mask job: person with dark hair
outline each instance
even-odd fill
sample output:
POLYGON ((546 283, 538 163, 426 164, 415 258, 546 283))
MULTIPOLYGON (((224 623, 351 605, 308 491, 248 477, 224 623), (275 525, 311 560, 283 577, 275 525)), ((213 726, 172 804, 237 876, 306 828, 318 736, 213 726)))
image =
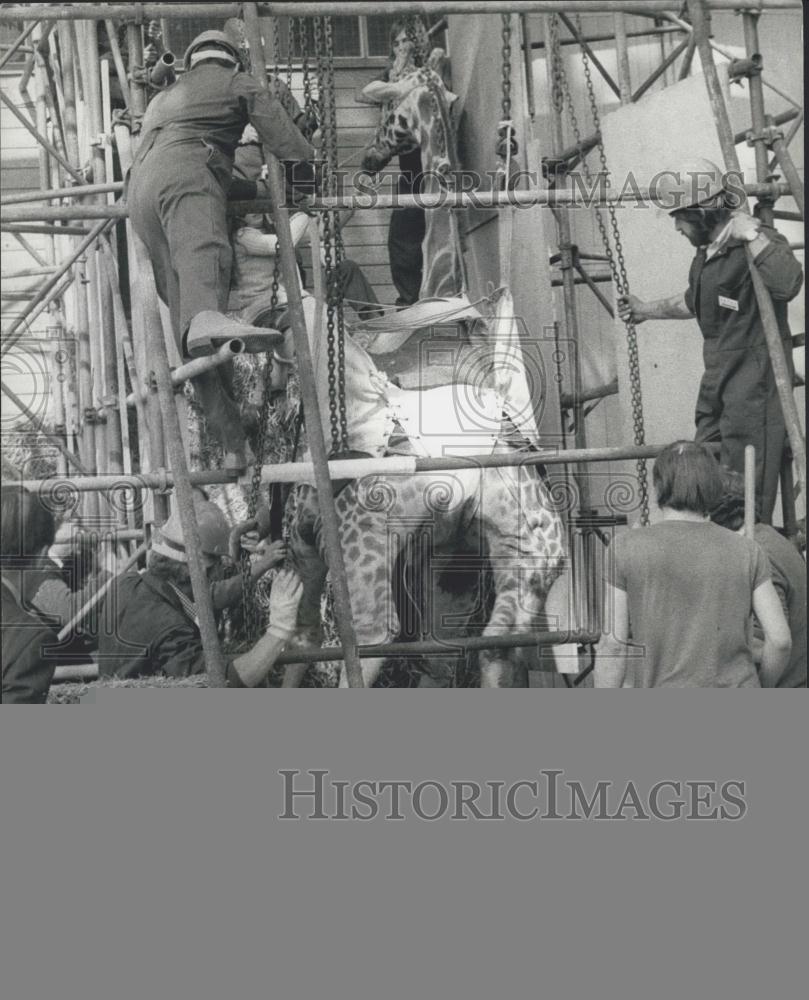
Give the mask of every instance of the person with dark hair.
MULTIPOLYGON (((127 198, 132 226, 145 244, 151 258, 158 294, 169 307, 174 334, 181 357, 208 355, 229 339, 240 339, 247 351, 265 352, 282 341, 279 332, 238 323, 226 316, 232 256, 226 219, 226 203, 232 177, 234 151, 246 125, 252 123, 265 146, 294 169, 297 180, 312 190, 314 149, 299 131, 283 104, 242 70, 240 49, 223 31, 206 31, 194 39, 185 53, 183 77, 152 99, 144 117, 140 143, 127 184, 127 198)), ((224 446, 226 468, 243 468, 249 460, 245 437, 227 375, 221 368, 193 380, 210 429, 224 446)))
POLYGON ((729 533, 711 522, 710 515, 722 494, 722 479, 716 460, 703 445, 679 440, 663 449, 654 464, 653 479, 662 518, 656 525, 619 534, 610 547, 610 571, 605 582, 605 623, 611 623, 611 635, 606 628, 596 657, 595 682, 596 687, 745 687, 774 686, 788 662, 791 644, 790 633, 770 575, 765 554, 755 542, 729 533), (764 647, 758 674, 751 649, 752 612, 758 617, 764 632, 764 647))
MULTIPOLYGON (((758 516, 758 503, 756 503, 757 515, 753 537, 767 555, 773 583, 789 625, 792 641, 791 655, 783 673, 774 686, 788 688, 805 688, 807 684, 806 564, 796 548, 773 527, 762 523, 758 516)), ((714 523, 740 534, 744 531, 744 477, 730 470, 724 470, 722 478, 724 491, 720 500, 710 513, 714 523)), ((763 642, 763 633, 757 618, 754 622, 754 655, 760 659, 763 642)))
POLYGON ((0 532, 0 581, 2 593, 0 624, 2 631, 2 685, 0 689, 0 700, 4 703, 45 703, 57 661, 51 647, 57 647, 58 639, 53 624, 26 603, 25 599, 27 576, 53 543, 55 535, 55 522, 52 514, 41 502, 37 495, 15 485, 2 485, 0 532))
MULTIPOLYGON (((162 674, 176 678, 205 672, 205 661, 187 563, 187 555, 179 515, 176 511, 155 534, 146 573, 132 572, 119 577, 105 601, 99 638, 99 671, 104 676, 135 677, 162 674)), ((266 632, 252 648, 230 659, 227 664, 227 684, 231 687, 253 687, 263 682, 295 628, 302 583, 294 570, 281 570, 273 582, 270 599, 270 621, 266 632)), ((231 530, 222 512, 215 504, 195 497, 195 512, 200 534, 201 549, 211 585, 214 610, 224 610, 242 599, 242 576, 214 582, 222 557, 237 555, 248 521, 231 530)), ((263 549, 251 546, 259 556, 250 569, 254 581, 285 558, 285 546, 278 541, 263 549)))
MULTIPOLYGON (((234 257, 228 310, 240 321, 263 326, 275 326, 285 329, 288 323, 273 315, 272 288, 278 245, 273 218, 267 214, 251 213, 234 220, 232 241, 234 257)), ((347 258, 334 265, 338 295, 363 319, 383 313, 372 287, 356 262, 347 258)), ((248 126, 236 151, 234 165, 234 177, 258 183, 263 167, 263 157, 255 130, 248 126)), ((290 228, 295 248, 306 241, 312 219, 304 210, 290 213, 290 228)), ((288 298, 279 266, 275 305, 283 309, 288 298)), ((338 213, 340 229, 347 225, 353 211, 338 213)), ((320 260, 312 260, 312 267, 324 265, 322 245, 320 260)), ((303 269, 301 257, 296 254, 303 287, 303 269)))
POLYGON ((621 318, 638 324, 651 319, 697 319, 704 341, 703 356, 705 368, 696 404, 696 441, 721 443, 721 464, 743 474, 745 447, 749 443, 756 448, 756 492, 761 498, 763 522, 771 522, 786 439, 785 424, 745 250, 749 245, 759 272, 771 295, 788 365, 792 369, 791 335, 787 319, 787 303, 797 295, 803 283, 802 269, 783 235, 745 212, 733 208, 740 202, 720 168, 709 160, 699 159, 662 174, 657 189, 657 201, 672 216, 676 229, 697 248, 685 293, 647 303, 632 295, 621 296, 617 305, 621 318))
MULTIPOLYGON (((394 208, 390 213, 388 240, 389 259, 392 279, 398 295, 396 304, 403 307, 417 302, 422 281, 423 267, 422 245, 426 231, 425 209, 417 207, 394 208)), ((391 50, 389 65, 381 76, 364 87, 358 99, 365 103, 381 104, 383 108, 382 120, 407 93, 405 78, 421 67, 414 42, 407 30, 407 20, 401 19, 394 22, 390 30, 391 50)), ((399 155, 399 175, 397 181, 398 194, 411 195, 418 192, 422 170, 421 151, 417 146, 399 155)))

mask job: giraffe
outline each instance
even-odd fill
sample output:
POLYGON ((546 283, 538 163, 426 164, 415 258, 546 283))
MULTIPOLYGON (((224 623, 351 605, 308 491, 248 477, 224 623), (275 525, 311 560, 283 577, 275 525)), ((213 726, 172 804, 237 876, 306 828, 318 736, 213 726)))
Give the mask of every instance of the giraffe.
MULTIPOLYGON (((451 176, 458 166, 453 130, 450 118, 450 107, 456 96, 445 87, 441 75, 429 66, 412 71, 401 82, 403 88, 411 87, 397 105, 388 107, 373 142, 365 151, 361 166, 368 173, 379 173, 396 154, 409 152, 418 147, 421 153, 422 180, 421 194, 436 194, 446 191, 451 182, 451 176)), ((424 267, 419 299, 434 297, 452 297, 459 293, 463 284, 461 258, 456 218, 451 209, 442 207, 427 211, 425 236, 422 244, 424 267)))
MULTIPOLYGON (((564 567, 563 527, 548 490, 533 464, 512 467, 460 469, 451 472, 372 475, 351 481, 334 497, 356 632, 360 645, 391 642, 400 630, 393 594, 394 565, 409 537, 437 549, 464 543, 476 563, 486 559, 491 567, 495 594, 494 605, 483 635, 494 636, 538 628, 548 589, 564 567)), ((367 353, 347 335, 346 340, 346 393, 350 447, 377 456, 387 453, 395 419, 404 413, 443 412, 451 423, 448 402, 470 387, 446 386, 431 390, 404 390, 390 384, 367 353), (432 405, 426 397, 437 393, 432 405)), ((321 597, 328 569, 315 489, 302 485, 289 541, 293 561, 303 578, 304 590, 298 614, 298 627, 289 647, 322 644, 321 597)), ((523 657, 522 650, 488 650, 480 653, 481 687, 510 687, 523 657)), ((493 451, 504 452, 511 448, 500 436, 501 397, 495 389, 476 387, 479 426, 487 428, 493 451)), ((362 659, 364 684, 371 686, 378 675, 383 659, 362 659)), ((298 686, 307 666, 294 663, 285 669, 284 686, 298 686)), ((459 420, 455 435, 465 431, 459 420)))

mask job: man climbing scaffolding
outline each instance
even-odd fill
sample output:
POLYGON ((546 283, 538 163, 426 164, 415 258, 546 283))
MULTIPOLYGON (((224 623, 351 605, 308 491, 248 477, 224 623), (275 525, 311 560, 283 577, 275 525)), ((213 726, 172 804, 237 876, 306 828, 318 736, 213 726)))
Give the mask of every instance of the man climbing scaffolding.
MULTIPOLYGON (((266 351, 283 339, 277 331, 243 325, 226 317, 232 255, 226 220, 226 198, 231 181, 234 150, 248 122, 254 126, 265 147, 285 162, 294 183, 312 187, 314 150, 299 131, 283 105, 242 70, 239 50, 223 31, 205 31, 191 42, 184 57, 184 74, 178 82, 156 96, 146 111, 140 145, 129 179, 127 197, 132 225, 149 252, 159 295, 169 307, 173 330, 181 357, 212 354, 220 344, 237 337, 248 351, 266 351)), ((225 375, 220 368, 194 381, 209 427, 222 441, 228 467, 245 467, 248 458, 244 435, 225 375)))

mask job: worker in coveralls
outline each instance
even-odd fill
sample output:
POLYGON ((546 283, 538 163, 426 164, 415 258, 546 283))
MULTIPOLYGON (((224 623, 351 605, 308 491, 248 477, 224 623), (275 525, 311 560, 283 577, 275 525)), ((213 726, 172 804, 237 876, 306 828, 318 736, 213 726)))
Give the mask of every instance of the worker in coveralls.
MULTIPOLYGON (((128 678, 162 674, 173 677, 184 677, 204 672, 206 665, 188 566, 188 558, 179 514, 176 510, 154 535, 147 570, 141 574, 133 570, 117 578, 104 603, 102 628, 99 635, 99 668, 101 675, 128 678)), ((199 533, 200 551, 210 585, 212 602, 215 612, 236 605, 242 600, 242 575, 225 580, 215 580, 223 558, 237 559, 240 547, 257 555, 249 570, 253 581, 284 560, 286 549, 282 542, 245 544, 245 531, 256 525, 254 520, 230 528, 222 511, 212 502, 195 498, 194 511, 199 533)), ((268 627, 253 647, 227 660, 226 681, 228 687, 253 687, 265 682, 274 662, 295 630, 302 585, 296 570, 279 570, 271 586, 268 627)))
MULTIPOLYGON (((226 220, 226 200, 231 182, 234 150, 248 122, 254 126, 263 144, 292 170, 293 184, 300 180, 311 187, 313 150, 281 103, 242 70, 238 49, 222 31, 205 31, 192 41, 184 57, 184 76, 153 99, 144 117, 141 140, 128 183, 127 198, 133 227, 149 250, 159 295, 169 307, 173 330, 181 357, 205 356, 235 337, 243 341, 246 351, 267 351, 283 339, 277 331, 240 324, 226 317, 232 255, 226 220)), ((237 405, 232 396, 229 375, 219 368, 193 380, 210 429, 223 443, 226 467, 245 467, 248 453, 237 405)))
POLYGON ((786 437, 785 424, 744 246, 749 244, 760 274, 771 295, 790 374, 792 370, 791 337, 787 319, 787 303, 799 293, 803 279, 801 267, 781 234, 743 211, 732 209, 740 202, 717 165, 699 158, 660 175, 655 200, 673 217, 676 229, 698 249, 690 269, 688 290, 670 298, 645 302, 632 295, 622 296, 618 303, 620 318, 638 323, 650 319, 697 319, 704 341, 704 370, 696 406, 696 441, 721 443, 720 464, 743 474, 745 445, 753 444, 756 452, 756 492, 761 501, 761 521, 771 523, 786 437))

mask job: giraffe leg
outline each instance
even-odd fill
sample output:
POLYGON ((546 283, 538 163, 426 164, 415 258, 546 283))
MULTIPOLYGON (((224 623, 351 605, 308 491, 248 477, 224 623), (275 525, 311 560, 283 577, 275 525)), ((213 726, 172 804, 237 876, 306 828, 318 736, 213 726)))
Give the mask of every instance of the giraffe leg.
MULTIPOLYGON (((516 630, 516 625, 519 600, 519 582, 515 567, 492 565, 496 597, 489 621, 483 632, 483 636, 492 637, 510 634, 516 630)), ((514 664, 507 649, 492 648, 480 651, 481 688, 513 687, 515 678, 514 664)))
MULTIPOLYGON (((543 612, 548 591, 561 570, 564 555, 561 524, 537 475, 529 469, 493 470, 485 477, 481 511, 496 589, 495 605, 484 635, 501 635, 509 632, 530 631, 541 626, 537 617, 543 612)), ((480 657, 482 687, 527 685, 527 664, 524 650, 486 650, 480 657)))
MULTIPOLYGON (((343 531, 346 574, 358 644, 364 645, 390 642, 399 632, 399 620, 392 594, 393 569, 398 552, 395 540, 389 537, 386 513, 367 510, 343 531)), ((370 688, 379 674, 384 658, 365 658, 361 662, 364 685, 370 688)), ((344 665, 341 671, 340 687, 348 687, 346 672, 344 665)))
MULTIPOLYGON (((291 530, 289 545, 291 560, 303 583, 303 592, 298 611, 296 632, 289 643, 290 650, 302 646, 321 646, 323 635, 321 612, 321 600, 327 571, 327 567, 318 550, 313 534, 316 515, 317 498, 313 490, 302 500, 291 530)), ((281 687, 299 687, 310 664, 299 663, 286 665, 281 687)))

